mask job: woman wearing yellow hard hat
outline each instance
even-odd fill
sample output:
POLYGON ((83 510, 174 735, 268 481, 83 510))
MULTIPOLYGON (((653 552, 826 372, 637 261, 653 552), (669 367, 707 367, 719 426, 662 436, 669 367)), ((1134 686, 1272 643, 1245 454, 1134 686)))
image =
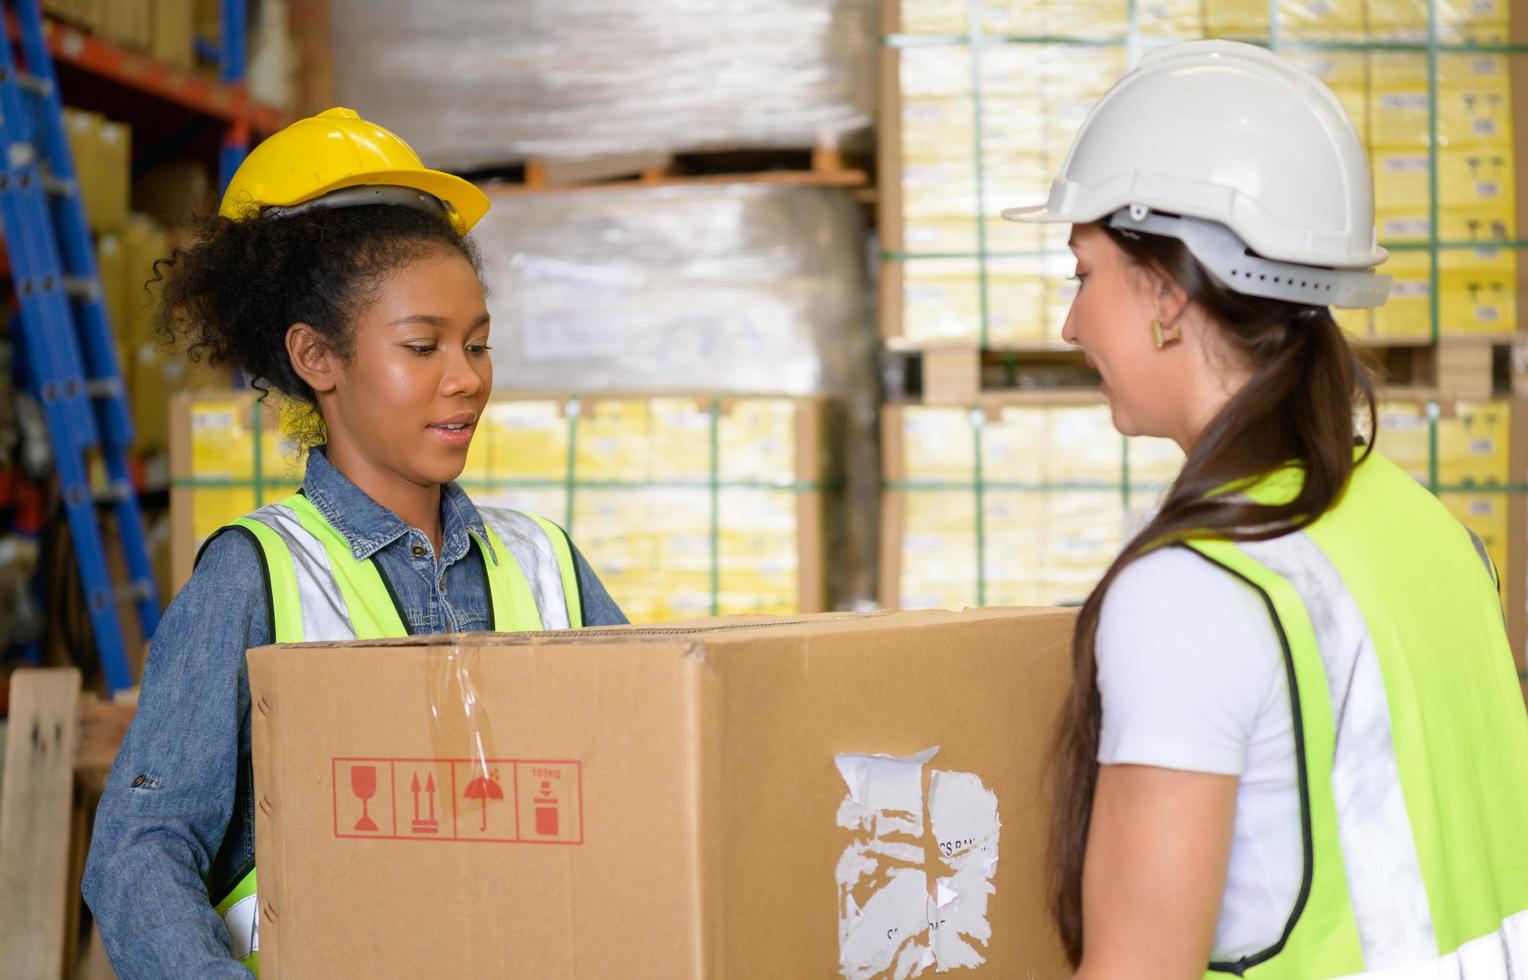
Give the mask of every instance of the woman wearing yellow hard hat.
POLYGON ((1051 882, 1056 923, 1080 978, 1413 978, 1522 976, 1528 960, 1528 729, 1491 564, 1483 546, 1427 491, 1374 450, 1375 392, 1329 309, 1382 304, 1389 280, 1373 271, 1387 255, 1376 243, 1371 177, 1360 140, 1337 98, 1315 77, 1261 47, 1204 40, 1155 49, 1092 108, 1043 204, 1004 212, 1012 220, 1069 223, 1079 285, 1062 336, 1088 353, 1121 432, 1176 439, 1187 459, 1158 512, 1118 558, 1081 609, 1074 650, 1075 676, 1059 739, 1051 882))
POLYGON ((300 434, 310 447, 302 492, 226 526, 205 544, 192 577, 165 611, 146 663, 138 712, 120 751, 100 806, 83 888, 119 977, 246 977, 259 968, 247 650, 263 644, 481 630, 535 630, 624 623, 622 614, 561 528, 533 515, 475 505, 456 483, 492 387, 488 322, 477 250, 466 234, 489 208, 485 194, 461 178, 428 169, 402 140, 346 108, 296 122, 257 147, 234 175, 217 215, 201 223, 197 243, 173 256, 164 290, 165 330, 194 356, 235 370, 307 410, 300 434))

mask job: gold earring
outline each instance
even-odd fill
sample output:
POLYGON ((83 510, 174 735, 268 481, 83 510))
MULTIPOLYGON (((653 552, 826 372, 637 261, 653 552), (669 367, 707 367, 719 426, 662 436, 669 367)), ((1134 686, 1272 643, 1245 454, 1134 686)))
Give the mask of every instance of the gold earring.
POLYGON ((1181 341, 1181 328, 1174 326, 1165 328, 1160 319, 1152 319, 1152 331, 1155 347, 1159 350, 1181 341))

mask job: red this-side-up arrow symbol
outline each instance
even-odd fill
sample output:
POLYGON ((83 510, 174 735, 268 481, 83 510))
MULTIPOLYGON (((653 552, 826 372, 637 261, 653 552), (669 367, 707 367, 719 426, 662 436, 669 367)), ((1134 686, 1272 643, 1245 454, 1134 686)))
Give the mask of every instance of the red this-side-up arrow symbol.
POLYGON ((412 823, 412 830, 417 833, 438 833, 438 824, 435 818, 435 795, 436 789, 432 773, 427 775, 427 779, 423 787, 423 792, 427 795, 428 809, 428 817, 421 820, 420 811, 420 803, 421 785, 416 772, 411 779, 411 791, 413 798, 414 817, 412 823))

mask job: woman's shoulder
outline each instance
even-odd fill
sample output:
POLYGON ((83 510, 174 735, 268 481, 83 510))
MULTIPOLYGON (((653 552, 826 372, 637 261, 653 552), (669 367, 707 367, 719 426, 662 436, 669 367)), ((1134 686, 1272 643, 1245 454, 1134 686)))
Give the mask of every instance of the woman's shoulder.
POLYGON ((1152 551, 1129 564, 1109 586, 1100 611, 1096 648, 1100 664, 1149 648, 1158 662, 1196 669, 1206 662, 1242 661, 1242 668, 1257 665, 1272 668, 1280 648, 1273 621, 1264 598, 1244 580, 1186 547, 1166 547, 1152 551))
POLYGON ((1154 608, 1183 612, 1200 611, 1256 594, 1251 587, 1234 574, 1188 547, 1173 546, 1157 548, 1137 558, 1124 568, 1110 585, 1103 602, 1106 614, 1111 605, 1132 607, 1147 604, 1154 608))

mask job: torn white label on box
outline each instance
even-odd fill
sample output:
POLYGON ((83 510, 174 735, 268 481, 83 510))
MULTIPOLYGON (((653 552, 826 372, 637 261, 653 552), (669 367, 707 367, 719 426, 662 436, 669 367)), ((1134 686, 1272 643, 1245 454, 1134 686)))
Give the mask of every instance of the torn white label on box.
POLYGON ((995 888, 1000 824, 995 796, 975 774, 932 770, 927 797, 928 825, 924 820, 923 768, 939 750, 937 745, 912 756, 838 755, 834 761, 849 790, 838 808, 837 824, 857 834, 841 854, 836 871, 839 899, 840 974, 847 980, 916 977, 933 967, 936 972, 981 966, 991 934, 986 905, 995 888), (940 868, 924 860, 930 851, 936 853, 940 868))

